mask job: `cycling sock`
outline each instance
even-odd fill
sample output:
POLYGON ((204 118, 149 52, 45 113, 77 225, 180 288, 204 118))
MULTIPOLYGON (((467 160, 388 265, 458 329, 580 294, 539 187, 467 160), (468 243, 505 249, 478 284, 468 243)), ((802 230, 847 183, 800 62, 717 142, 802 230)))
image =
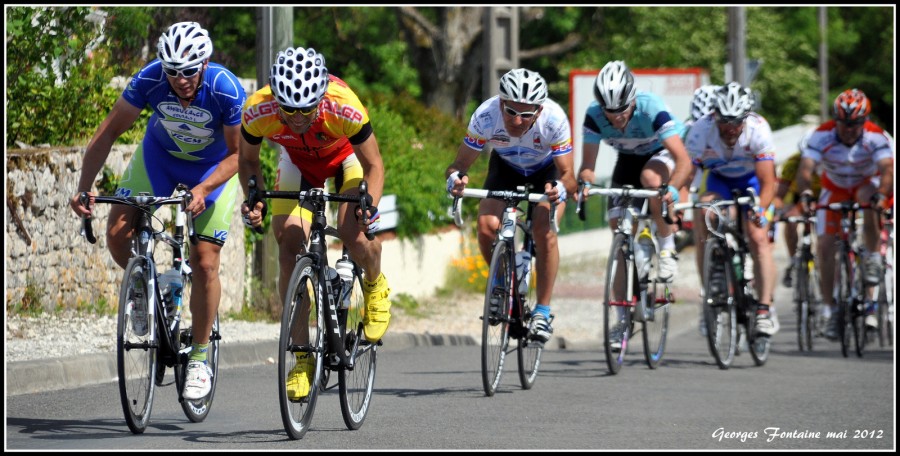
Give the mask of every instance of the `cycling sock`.
POLYGON ((675 237, 674 232, 668 236, 659 238, 660 242, 660 246, 661 250, 667 250, 674 251, 676 250, 675 245, 675 237))
POLYGON ((544 315, 547 319, 549 319, 550 311, 550 306, 545 305, 541 304, 539 304, 535 306, 534 313, 540 313, 544 315))
POLYGON ((760 315, 766 315, 770 313, 770 306, 765 304, 758 304, 757 309, 757 314, 760 315))
POLYGON ((205 363, 207 360, 208 344, 196 344, 192 344, 191 352, 189 356, 189 360, 194 361, 202 361, 205 363))

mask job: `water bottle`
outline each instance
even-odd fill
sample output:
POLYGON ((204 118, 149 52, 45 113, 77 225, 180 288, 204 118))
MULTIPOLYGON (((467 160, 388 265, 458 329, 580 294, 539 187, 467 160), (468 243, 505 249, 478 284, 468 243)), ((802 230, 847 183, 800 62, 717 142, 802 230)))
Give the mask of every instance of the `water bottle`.
POLYGON ((346 309, 350 307, 350 301, 354 277, 353 272, 353 263, 343 257, 336 262, 335 267, 337 273, 341 280, 341 292, 339 301, 341 308, 346 309))
POLYGON ((736 279, 739 281, 743 279, 743 272, 740 261, 740 256, 736 255, 732 255, 732 263, 735 274, 736 279))
POLYGON ((634 253, 635 258, 635 262, 640 279, 648 276, 651 265, 649 259, 650 259, 653 249, 653 241, 648 228, 644 228, 638 237, 637 246, 634 253))
POLYGON ((531 256, 530 252, 523 250, 516 253, 516 266, 517 276, 519 280, 518 284, 519 294, 525 296, 528 292, 530 278, 531 256))
POLYGON ((745 260, 744 275, 748 281, 754 280, 754 261, 751 254, 747 253, 745 256, 745 260))
POLYGON ((172 316, 181 305, 182 292, 183 286, 181 273, 177 270, 173 268, 167 271, 163 274, 159 276, 158 281, 159 287, 166 310, 167 316, 172 316))

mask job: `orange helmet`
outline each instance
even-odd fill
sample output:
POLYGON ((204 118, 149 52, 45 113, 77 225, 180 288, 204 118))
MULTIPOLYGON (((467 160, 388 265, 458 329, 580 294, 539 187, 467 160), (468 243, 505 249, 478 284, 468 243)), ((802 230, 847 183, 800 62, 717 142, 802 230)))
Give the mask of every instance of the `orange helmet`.
POLYGON ((865 94, 861 90, 855 89, 849 89, 841 93, 834 101, 834 118, 839 121, 847 121, 852 122, 865 120, 871 111, 871 104, 865 94))

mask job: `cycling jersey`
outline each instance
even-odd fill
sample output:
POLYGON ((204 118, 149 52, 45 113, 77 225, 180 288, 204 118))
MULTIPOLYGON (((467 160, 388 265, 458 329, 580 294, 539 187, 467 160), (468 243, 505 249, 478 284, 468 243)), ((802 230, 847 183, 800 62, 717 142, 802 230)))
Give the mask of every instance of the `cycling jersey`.
POLYGON ((636 104, 632 115, 623 131, 614 128, 605 115, 597 100, 592 101, 586 112, 582 127, 584 144, 598 144, 603 140, 620 154, 639 155, 650 155, 663 149, 662 141, 674 135, 684 136, 686 128, 684 123, 674 117, 660 96, 653 93, 638 91, 636 97, 636 104))
POLYGON ((875 124, 870 121, 865 122, 862 135, 853 146, 847 146, 840 141, 836 132, 837 124, 833 119, 820 125, 811 135, 806 147, 802 152, 802 157, 809 157, 822 165, 823 184, 829 182, 840 188, 846 189, 858 186, 870 177, 878 174, 878 162, 886 158, 894 158, 894 142, 890 135, 875 124))
POLYGON ((500 96, 495 96, 483 102, 471 116, 464 144, 476 151, 482 152, 486 144, 490 143, 494 152, 513 169, 524 176, 529 176, 545 168, 553 162, 553 158, 571 153, 573 149, 570 126, 566 114, 557 103, 549 99, 543 103, 541 112, 530 129, 520 137, 513 137, 507 132, 502 117, 500 96))
POLYGON ((362 144, 373 133, 367 112, 356 95, 344 81, 330 74, 327 92, 318 107, 316 119, 305 133, 295 134, 289 127, 281 122, 278 105, 268 85, 257 91, 248 98, 243 110, 242 131, 244 137, 250 144, 260 144, 263 138, 268 138, 283 147, 292 161, 315 187, 322 187, 326 179, 332 177, 345 159, 353 152, 352 145, 362 144))
MULTIPOLYGON (((797 194, 797 182, 796 177, 801 160, 801 152, 798 152, 790 156, 782 165, 781 172, 779 176, 779 181, 790 184, 785 200, 788 200, 791 195, 797 194)), ((821 188, 821 183, 817 172, 813 172, 810 184, 810 188, 814 195, 818 195, 821 188)))
POLYGON ((763 117, 755 113, 751 113, 745 120, 742 132, 733 147, 726 146, 720 136, 715 119, 714 114, 710 113, 697 120, 688 133, 685 145, 691 157, 692 163, 724 178, 741 178, 754 173, 756 162, 763 161, 774 161, 774 146, 772 134, 769 124, 763 117))

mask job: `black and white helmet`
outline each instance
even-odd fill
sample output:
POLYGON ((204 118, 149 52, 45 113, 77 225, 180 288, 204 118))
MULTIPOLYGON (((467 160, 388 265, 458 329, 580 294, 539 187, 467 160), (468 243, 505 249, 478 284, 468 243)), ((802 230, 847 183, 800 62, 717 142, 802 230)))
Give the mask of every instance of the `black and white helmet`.
POLYGON ((171 25, 160 37, 158 43, 158 57, 164 66, 179 70, 196 66, 209 58, 213 51, 213 45, 207 31, 195 22, 182 22, 171 25))
POLYGON ((594 95, 601 107, 608 110, 616 110, 628 105, 636 99, 636 90, 634 76, 629 68, 624 61, 610 61, 602 68, 597 77, 594 86, 594 95))
POLYGON ((746 118, 752 112, 754 105, 754 99, 750 89, 742 86, 736 82, 730 82, 717 90, 715 111, 720 117, 727 120, 742 119, 746 118))
POLYGON ((694 121, 713 111, 715 109, 716 99, 716 92, 720 86, 707 84, 709 85, 704 85, 695 90, 691 104, 691 116, 694 121))
POLYGON ((522 68, 510 70, 500 78, 500 99, 521 103, 540 105, 547 99, 548 93, 547 82, 536 72, 522 68))
POLYGON ((278 53, 270 72, 270 85, 272 93, 277 101, 281 105, 304 109, 317 105, 324 97, 327 90, 329 79, 329 74, 325 64, 325 57, 311 48, 296 47, 287 49, 278 53))

